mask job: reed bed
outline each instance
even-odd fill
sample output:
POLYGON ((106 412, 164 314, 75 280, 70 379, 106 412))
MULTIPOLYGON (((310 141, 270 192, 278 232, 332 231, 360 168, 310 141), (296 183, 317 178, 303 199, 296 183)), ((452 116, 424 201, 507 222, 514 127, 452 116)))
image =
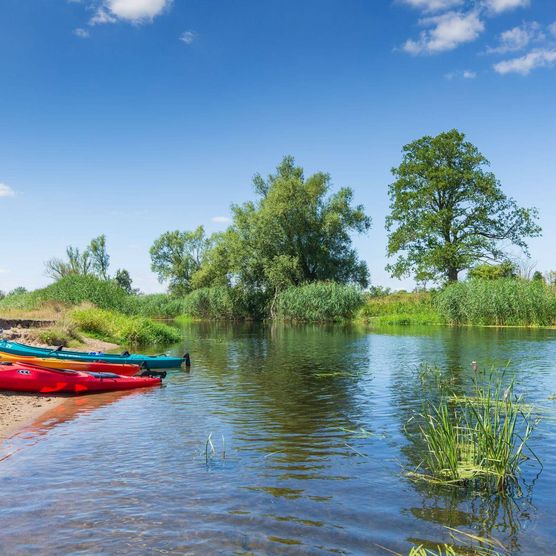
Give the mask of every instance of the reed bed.
POLYGON ((364 298, 360 288, 350 285, 339 284, 334 282, 316 282, 286 289, 279 294, 276 301, 276 312, 279 319, 306 322, 334 322, 351 320, 364 303, 364 298))
POLYGON ((548 326, 556 324, 556 294, 553 287, 547 285, 541 281, 531 281, 514 278, 490 280, 474 279, 449 285, 435 297, 435 306, 438 312, 447 323, 454 325, 531 326, 548 326))

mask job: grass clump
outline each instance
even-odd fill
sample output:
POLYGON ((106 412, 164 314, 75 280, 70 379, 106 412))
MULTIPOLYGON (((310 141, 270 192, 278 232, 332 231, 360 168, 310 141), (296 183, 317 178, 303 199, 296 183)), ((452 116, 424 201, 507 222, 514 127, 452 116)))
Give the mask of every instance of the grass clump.
POLYGON ((397 292, 389 295, 367 296, 364 304, 357 316, 358 320, 378 325, 401 325, 424 324, 440 324, 444 321, 434 306, 435 292, 397 292))
POLYGON ((474 385, 474 395, 459 398, 444 396, 437 400, 426 402, 421 418, 422 422, 419 427, 420 435, 425 447, 425 454, 422 464, 426 472, 410 474, 414 477, 435 483, 465 485, 472 483, 487 489, 494 487, 499 493, 506 493, 512 486, 517 485, 520 473, 520 465, 530 457, 526 452, 536 458, 535 454, 528 448, 528 442, 536 424, 523 404, 513 394, 513 382, 504 388, 501 380, 495 381, 486 386, 474 385))
POLYGON ((146 317, 171 319, 184 313, 184 299, 166 294, 141 294, 137 295, 129 296, 127 303, 127 307, 126 312, 146 317))
POLYGON ((176 342, 181 338, 179 331, 164 324, 155 322, 147 318, 136 316, 130 316, 94 307, 78 307, 69 312, 69 317, 76 326, 85 333, 104 340, 113 341, 119 344, 143 345, 148 344, 160 344, 176 342))
POLYGON ((204 319, 227 320, 262 319, 265 315, 266 298, 262 293, 255 291, 248 291, 239 287, 221 287, 201 288, 193 291, 182 299, 183 314, 190 317, 204 319))
POLYGON ((474 279, 449 285, 435 297, 435 306, 439 313, 447 323, 455 325, 535 326, 548 326, 556 323, 556 294, 552 288, 541 281, 530 281, 513 278, 505 278, 496 280, 488 280, 474 279))
POLYGON ((332 322, 352 319, 363 304, 364 300, 361 290, 356 286, 340 284, 333 282, 317 282, 295 287, 288 288, 279 294, 276 301, 277 316, 281 319, 308 322, 332 322))

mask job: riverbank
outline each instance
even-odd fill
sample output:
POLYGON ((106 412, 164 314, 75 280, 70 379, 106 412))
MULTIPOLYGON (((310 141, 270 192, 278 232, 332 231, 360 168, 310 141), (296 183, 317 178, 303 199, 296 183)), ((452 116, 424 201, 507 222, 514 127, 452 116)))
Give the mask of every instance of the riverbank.
MULTIPOLYGON (((66 400, 68 396, 56 395, 58 396, 0 391, 0 442, 11 436, 21 429, 32 424, 44 413, 61 404, 66 400)), ((50 347, 35 341, 36 329, 32 327, 24 328, 19 322, 13 321, 14 327, 3 331, 3 337, 7 339, 26 343, 40 347, 50 347)), ((117 344, 111 343, 88 337, 82 337, 78 347, 85 352, 92 351, 109 351, 118 348, 117 344)))

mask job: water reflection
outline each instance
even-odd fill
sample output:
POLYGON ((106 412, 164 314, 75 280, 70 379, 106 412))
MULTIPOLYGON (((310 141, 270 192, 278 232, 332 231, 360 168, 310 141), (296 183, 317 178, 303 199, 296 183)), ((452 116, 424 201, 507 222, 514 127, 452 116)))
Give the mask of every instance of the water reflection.
POLYGON ((415 371, 423 360, 441 365, 441 378, 464 394, 472 377, 471 360, 502 365, 510 359, 521 390, 533 401, 544 400, 555 388, 553 333, 545 331, 452 330, 443 328, 371 330, 354 326, 314 326, 294 327, 274 325, 197 323, 184 326, 184 342, 174 348, 175 353, 192 352, 192 371, 171 371, 163 388, 118 397, 84 398, 85 406, 69 408, 64 415, 49 415, 37 427, 33 443, 0 464, 0 519, 0 543, 5 553, 127 553, 214 554, 245 553, 278 554, 381 553, 379 545, 405 554, 412 539, 436 544, 447 539, 446 525, 500 538, 517 554, 540 554, 556 541, 556 529, 552 520, 552 496, 556 490, 556 426, 550 419, 541 424, 534 449, 545 459, 545 470, 535 485, 514 501, 408 482, 402 469, 419 461, 419 450, 407 421, 431 387, 415 371), (40 499, 32 494, 41 489, 40 499))

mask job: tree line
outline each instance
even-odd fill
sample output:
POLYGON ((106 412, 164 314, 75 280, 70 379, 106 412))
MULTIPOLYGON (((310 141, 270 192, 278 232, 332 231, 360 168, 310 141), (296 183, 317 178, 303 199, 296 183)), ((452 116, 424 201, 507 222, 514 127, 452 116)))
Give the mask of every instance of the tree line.
MULTIPOLYGON (((178 230, 165 232, 150 247, 151 268, 174 296, 180 297, 200 288, 220 287, 239 288, 260 293, 271 303, 284 289, 309 283, 326 281, 357 285, 365 289, 369 284, 369 269, 353 247, 352 235, 368 233, 373 223, 363 206, 354 202, 354 193, 348 186, 333 191, 330 175, 320 171, 307 177, 291 156, 285 156, 274 172, 265 178, 258 174, 253 179, 255 200, 232 206, 232 223, 225 231, 208 236, 202 226, 192 231, 178 230)), ((426 136, 403 146, 401 164, 392 169, 393 181, 388 188, 390 211, 386 219, 388 236, 387 253, 391 261, 386 267, 393 277, 414 277, 417 282, 455 283, 463 271, 479 274, 512 272, 507 265, 508 247, 516 246, 528 256, 526 239, 541 235, 537 209, 521 207, 504 193, 485 156, 456 129, 433 136, 426 136)), ((113 279, 131 294, 133 290, 128 271, 121 269, 111 278, 108 272, 110 259, 106 250, 106 237, 94 238, 84 251, 68 246, 65 259, 52 259, 46 263, 47 273, 55 279, 74 273, 91 273, 103 279, 113 279)))

